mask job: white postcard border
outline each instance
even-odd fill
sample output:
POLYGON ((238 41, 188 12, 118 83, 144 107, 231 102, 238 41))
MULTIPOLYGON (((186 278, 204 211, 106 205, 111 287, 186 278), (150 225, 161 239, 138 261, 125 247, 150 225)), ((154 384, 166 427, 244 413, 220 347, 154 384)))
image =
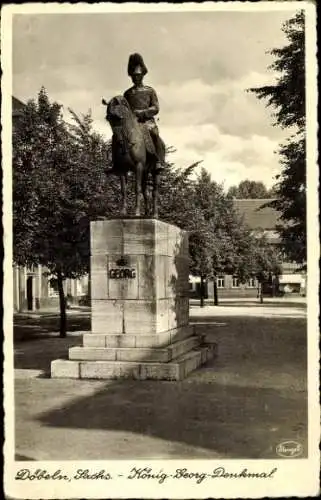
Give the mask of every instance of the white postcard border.
POLYGON ((249 498, 317 495, 319 491, 319 479, 320 457, 318 446, 320 435, 319 381, 318 282, 318 260, 320 244, 318 238, 318 200, 317 137, 316 28, 316 9, 312 2, 217 2, 206 2, 202 4, 116 4, 108 3, 86 4, 26 4, 5 6, 2 11, 1 27, 2 79, 2 133, 4 168, 3 198, 4 202, 3 218, 5 257, 4 262, 4 352, 5 356, 4 373, 5 440, 4 449, 5 464, 4 471, 4 483, 7 496, 17 498, 134 498, 249 498), (307 174, 308 196, 307 204, 308 224, 308 402, 309 409, 308 428, 309 458, 290 460, 163 460, 112 461, 19 462, 14 462, 14 412, 12 295, 13 285, 12 281, 11 158, 11 132, 12 42, 11 23, 13 14, 18 13, 124 12, 202 10, 292 10, 296 8, 306 11, 307 95, 307 129, 308 165, 307 174), (168 478, 162 483, 157 479, 134 480, 126 478, 133 467, 151 467, 156 476, 161 471, 175 474, 176 469, 186 469, 191 472, 206 472, 212 475, 215 468, 224 467, 226 472, 240 473, 244 470, 269 474, 274 469, 278 469, 268 478, 206 478, 197 483, 197 479, 180 479, 168 478), (114 480, 78 480, 64 481, 53 479, 38 481, 16 481, 15 476, 18 470, 24 468, 43 469, 53 474, 58 469, 71 478, 78 469, 103 470, 112 475, 114 480))

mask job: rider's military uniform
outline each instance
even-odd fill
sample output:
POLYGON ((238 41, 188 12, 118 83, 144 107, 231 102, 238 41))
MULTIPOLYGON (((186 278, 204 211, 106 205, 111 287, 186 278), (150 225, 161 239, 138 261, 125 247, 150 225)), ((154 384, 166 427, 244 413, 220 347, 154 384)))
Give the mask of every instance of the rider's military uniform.
MULTIPOLYGON (((160 163, 163 163, 164 159, 164 147, 161 139, 160 138, 158 128, 154 117, 159 113, 159 105, 157 95, 154 89, 149 86, 142 85, 138 87, 134 86, 128 89, 124 94, 124 96, 133 112, 138 112, 138 121, 145 124, 149 131, 150 135, 152 138, 156 154, 160 163)), ((128 68, 128 73, 131 77, 138 69, 144 76, 147 72, 147 69, 142 58, 139 54, 133 54, 129 57, 128 68)))

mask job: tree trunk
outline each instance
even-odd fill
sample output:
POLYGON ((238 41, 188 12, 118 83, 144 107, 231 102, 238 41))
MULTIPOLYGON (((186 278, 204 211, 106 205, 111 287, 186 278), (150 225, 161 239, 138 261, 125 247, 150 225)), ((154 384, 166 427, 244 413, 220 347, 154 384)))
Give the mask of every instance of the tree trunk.
POLYGON ((58 272, 57 275, 57 281, 59 297, 60 315, 60 338, 65 338, 66 336, 67 327, 66 308, 66 300, 63 287, 63 278, 60 272, 58 272))
POLYGON ((218 306, 217 305, 219 304, 218 299, 218 291, 217 282, 217 278, 214 276, 213 284, 214 288, 214 305, 218 306))
POLYGON ((260 303, 263 303, 263 284, 264 283, 260 282, 259 287, 259 295, 260 303))
POLYGON ((200 307, 204 307, 204 300, 205 292, 204 277, 205 276, 201 275, 200 290, 200 307))
POLYGON ((88 287, 87 291, 88 299, 88 304, 91 308, 91 273, 89 270, 88 277, 88 287))

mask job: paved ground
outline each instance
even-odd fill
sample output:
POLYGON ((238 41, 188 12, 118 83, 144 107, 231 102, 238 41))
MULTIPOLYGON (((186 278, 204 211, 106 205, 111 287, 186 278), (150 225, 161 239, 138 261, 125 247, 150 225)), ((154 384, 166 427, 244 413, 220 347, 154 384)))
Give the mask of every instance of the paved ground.
POLYGON ((227 301, 215 307, 212 305, 207 304, 201 308, 195 304, 192 305, 190 309, 190 318, 197 317, 228 316, 226 317, 236 316, 276 318, 280 317, 297 318, 305 318, 307 314, 307 311, 305 302, 299 301, 276 302, 267 301, 263 304, 261 304, 256 301, 227 301))
POLYGON ((93 381, 53 380, 47 377, 51 359, 66 356, 68 346, 81 344, 81 337, 77 332, 91 329, 88 314, 69 314, 69 324, 72 332, 67 339, 57 339, 57 318, 53 316, 30 319, 16 318, 15 370, 16 440, 17 459, 49 460, 70 459, 179 458, 274 458, 276 445, 285 440, 295 440, 302 443, 307 454, 306 333, 305 305, 301 303, 283 304, 283 306, 270 304, 249 306, 245 304, 198 307, 191 306, 191 320, 199 324, 199 328, 206 331, 208 340, 218 342, 218 358, 180 382, 93 381))

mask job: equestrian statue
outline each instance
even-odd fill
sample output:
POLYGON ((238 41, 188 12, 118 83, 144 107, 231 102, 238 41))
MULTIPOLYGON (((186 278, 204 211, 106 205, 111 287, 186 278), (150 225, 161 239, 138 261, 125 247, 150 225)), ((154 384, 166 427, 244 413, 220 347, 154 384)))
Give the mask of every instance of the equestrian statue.
POLYGON ((133 86, 122 95, 114 97, 108 102, 103 98, 102 103, 107 106, 106 119, 109 123, 113 132, 112 141, 112 159, 113 167, 107 173, 116 175, 120 177, 122 198, 122 204, 121 215, 127 215, 127 198, 126 194, 128 173, 133 172, 135 176, 135 191, 136 197, 135 216, 141 216, 141 198, 143 194, 145 209, 145 215, 149 215, 148 190, 148 180, 152 177, 153 193, 152 197, 153 201, 152 217, 158 217, 158 192, 159 176, 165 166, 165 145, 159 134, 158 128, 155 121, 155 117, 159 111, 159 107, 157 95, 154 89, 143 84, 143 79, 148 70, 140 54, 131 54, 128 63, 128 75, 132 78, 133 86))

